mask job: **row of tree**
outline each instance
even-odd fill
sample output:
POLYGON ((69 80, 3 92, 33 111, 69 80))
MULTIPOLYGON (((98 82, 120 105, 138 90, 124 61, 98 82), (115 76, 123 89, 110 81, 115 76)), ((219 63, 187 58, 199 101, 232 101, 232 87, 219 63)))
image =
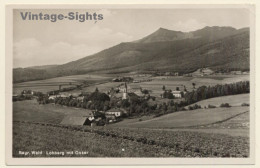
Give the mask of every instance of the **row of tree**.
MULTIPOLYGON (((202 86, 197 89, 192 91, 185 94, 185 100, 177 102, 175 102, 172 100, 167 103, 156 104, 149 103, 149 99, 145 99, 134 94, 129 97, 129 99, 123 100, 119 98, 113 97, 115 98, 110 98, 107 94, 100 92, 96 89, 93 93, 89 94, 83 94, 84 98, 83 101, 72 97, 72 96, 65 98, 59 97, 53 100, 49 100, 47 96, 39 97, 38 101, 43 104, 52 102, 53 103, 62 105, 95 110, 102 111, 106 111, 112 108, 122 108, 127 111, 129 116, 138 115, 156 114, 161 115, 178 111, 186 110, 185 107, 193 103, 206 99, 221 96, 232 95, 244 93, 249 93, 250 84, 248 80, 243 82, 239 82, 230 84, 211 86, 205 87, 207 86, 202 86)), ((196 109, 202 107, 196 105, 188 107, 191 109, 196 109)))
POLYGON ((197 89, 198 90, 194 90, 191 92, 187 92, 185 95, 185 99, 188 105, 202 100, 211 98, 216 97, 223 96, 240 94, 245 93, 249 93, 250 91, 250 85, 249 81, 242 81, 234 83, 221 85, 209 86, 202 86, 197 89))

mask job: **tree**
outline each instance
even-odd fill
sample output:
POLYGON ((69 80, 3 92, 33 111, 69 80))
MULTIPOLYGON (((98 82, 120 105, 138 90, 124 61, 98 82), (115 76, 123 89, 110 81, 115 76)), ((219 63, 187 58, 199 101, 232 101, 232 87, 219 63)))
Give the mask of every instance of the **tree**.
POLYGON ((184 91, 187 92, 186 86, 184 84, 184 91))
POLYGON ((163 85, 162 89, 164 92, 166 88, 165 85, 163 85))
POLYGON ((193 87, 194 90, 196 85, 195 83, 192 83, 193 87))

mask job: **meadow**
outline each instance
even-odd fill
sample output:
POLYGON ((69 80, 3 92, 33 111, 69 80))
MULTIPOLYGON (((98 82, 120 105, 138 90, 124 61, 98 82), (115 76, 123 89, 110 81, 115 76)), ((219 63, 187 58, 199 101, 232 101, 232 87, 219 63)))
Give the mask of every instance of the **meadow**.
POLYGON ((84 109, 69 107, 59 105, 49 104, 44 105, 40 104, 35 100, 27 100, 25 101, 18 101, 13 103, 13 120, 16 121, 26 121, 35 122, 54 123, 59 124, 65 116, 69 115, 72 116, 84 116, 84 114, 86 114, 88 110, 84 109))
MULTIPOLYGON (((208 99, 197 102, 198 103, 191 104, 191 106, 195 104, 197 104, 201 106, 202 107, 208 107, 208 105, 213 105, 217 107, 224 103, 229 103, 229 105, 234 106, 241 106, 243 102, 244 103, 249 104, 250 102, 250 94, 240 94, 236 95, 224 96, 213 98, 208 99)), ((185 107, 188 108, 188 107, 189 106, 185 107)))
POLYGON ((70 83, 72 87, 73 86, 81 84, 84 82, 88 84, 102 83, 108 81, 112 81, 110 80, 114 77, 111 75, 101 75, 88 74, 84 75, 77 75, 60 77, 43 80, 32 81, 19 83, 15 83, 13 86, 13 93, 15 94, 19 94, 24 90, 28 90, 39 91, 45 93, 49 91, 56 90, 60 89, 59 88, 59 85, 67 85, 63 87, 70 87, 70 83))
POLYGON ((124 127, 145 128, 182 128, 189 127, 202 126, 219 122, 224 121, 237 115, 242 114, 249 111, 249 107, 233 107, 229 108, 225 108, 203 109, 190 110, 186 111, 181 111, 169 114, 163 115, 163 116, 150 119, 142 121, 129 120, 133 122, 126 121, 129 119, 127 119, 121 122, 114 124, 115 127, 124 127))
POLYGON ((160 130, 138 129, 111 128, 97 127, 96 128, 84 127, 63 126, 52 124, 44 124, 20 122, 15 122, 13 132, 13 156, 16 157, 240 157, 240 158, 249 156, 249 138, 247 137, 238 136, 234 137, 229 135, 209 133, 201 133, 189 131, 174 131, 160 130), (50 156, 45 153, 48 151, 64 152, 64 155, 58 155, 50 156), (31 151, 43 151, 43 154, 39 155, 33 155, 31 151), (30 153, 26 156, 19 154, 19 151, 26 151, 30 153), (87 154, 82 155, 76 155, 75 151, 82 151, 87 154), (74 151, 74 154, 65 154, 69 151, 74 151))
POLYGON ((225 75, 221 76, 215 76, 195 77, 190 77, 176 76, 178 77, 172 76, 167 76, 151 77, 152 81, 146 82, 137 83, 133 83, 129 84, 129 87, 136 88, 141 87, 144 89, 150 90, 151 91, 151 95, 154 96, 158 97, 163 93, 162 89, 163 85, 168 89, 175 90, 177 86, 181 89, 182 89, 184 85, 188 91, 192 91, 193 87, 192 83, 195 83, 195 88, 197 88, 201 86, 213 86, 219 84, 225 84, 232 83, 240 81, 244 81, 249 80, 249 75, 225 75))
MULTIPOLYGON (((20 94, 24 90, 28 90, 39 91, 45 93, 49 91, 55 90, 59 90, 59 85, 65 85, 62 87, 68 87, 78 85, 83 83, 83 82, 88 84, 88 86, 81 89, 82 90, 76 90, 70 91, 67 93, 78 94, 84 92, 93 92, 97 88, 102 92, 106 92, 112 88, 115 88, 123 82, 112 82, 112 79, 117 75, 99 74, 87 74, 83 75, 79 75, 60 77, 50 79, 34 81, 13 84, 13 94, 20 94)), ((219 84, 231 83, 241 81, 249 80, 249 75, 224 75, 222 76, 214 76, 196 77, 170 76, 148 77, 152 80, 148 82, 132 83, 128 84, 129 89, 134 88, 138 88, 142 87, 144 89, 148 89, 152 96, 160 97, 162 93, 162 88, 164 84, 167 89, 175 90, 177 86, 181 88, 184 84, 188 91, 193 90, 193 85, 191 84, 195 82, 196 88, 203 85, 207 86, 211 86, 219 84)), ((132 76, 136 79, 140 80, 149 78, 145 77, 138 77, 134 75, 130 74, 123 74, 126 76, 132 76)))
MULTIPOLYGON (((82 116, 89 110, 51 104, 41 105, 35 100, 30 100, 13 102, 13 157, 24 157, 23 155, 19 155, 18 151, 33 151, 38 150, 43 151, 43 155, 34 155, 31 153, 28 157, 128 157, 249 157, 249 107, 240 105, 243 103, 249 103, 249 94, 242 94, 240 95, 226 96, 209 99, 198 102, 203 107, 209 104, 218 106, 223 102, 228 103, 233 106, 229 108, 223 108, 201 109, 182 111, 164 115, 159 117, 149 116, 143 116, 131 119, 129 118, 117 123, 100 127, 59 125, 63 118, 68 115, 75 116, 82 116), (50 156, 45 153, 47 151, 84 151, 88 153, 83 155, 71 154, 67 154, 63 156, 50 156)), ((102 92, 106 92, 112 87, 118 86, 121 82, 111 82, 112 76, 92 75, 78 75, 76 76, 64 77, 39 81, 34 81, 14 84, 14 93, 18 93, 25 89, 40 91, 44 92, 58 89, 59 84, 88 82, 89 86, 82 89, 69 92, 72 93, 79 93, 82 91, 93 92, 96 87, 102 92)), ((196 87, 228 83, 250 79, 247 75, 237 75, 235 76, 211 77, 151 77, 152 81, 148 82, 134 83, 130 83, 129 87, 141 87, 144 89, 152 90, 151 95, 157 96, 156 101, 165 101, 158 98, 162 92, 162 86, 165 85, 167 89, 174 89, 180 85, 185 85, 188 90, 192 90, 192 83, 196 82, 196 87)))

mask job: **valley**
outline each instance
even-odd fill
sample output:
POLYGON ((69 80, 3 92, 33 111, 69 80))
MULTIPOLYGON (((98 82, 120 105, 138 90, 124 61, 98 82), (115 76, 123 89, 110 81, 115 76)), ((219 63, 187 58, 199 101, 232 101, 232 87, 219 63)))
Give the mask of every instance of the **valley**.
POLYGON ((13 69, 13 157, 49 157, 47 150, 59 151, 65 154, 50 157, 188 157, 205 157, 220 158, 224 157, 245 158, 250 157, 249 143, 250 139, 250 121, 253 111, 250 111, 250 91, 249 38, 249 28, 236 29, 231 27, 208 26, 195 31, 183 32, 160 28, 153 33, 133 42, 124 42, 98 52, 64 64, 37 66, 13 69), (40 156, 30 153, 26 155, 20 155, 19 150, 26 151, 46 151, 40 156), (79 150, 85 155, 77 155, 79 150))

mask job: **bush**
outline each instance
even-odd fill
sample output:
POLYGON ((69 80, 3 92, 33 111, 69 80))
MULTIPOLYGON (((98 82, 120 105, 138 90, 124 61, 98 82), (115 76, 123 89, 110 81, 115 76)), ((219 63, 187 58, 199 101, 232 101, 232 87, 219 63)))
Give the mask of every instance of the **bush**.
POLYGON ((186 111, 186 108, 185 107, 181 107, 180 106, 179 111, 186 111))
POLYGON ((216 108, 216 106, 212 105, 211 106, 209 103, 208 108, 216 108))
POLYGON ((232 107, 228 104, 230 103, 223 103, 219 106, 222 107, 232 107))
POLYGON ((163 115, 163 113, 159 113, 155 115, 154 118, 159 117, 163 115))
POLYGON ((241 106, 249 106, 249 104, 247 103, 242 103, 241 106))
POLYGON ((190 110, 201 109, 201 106, 197 104, 196 104, 192 106, 189 106, 188 109, 190 110))

